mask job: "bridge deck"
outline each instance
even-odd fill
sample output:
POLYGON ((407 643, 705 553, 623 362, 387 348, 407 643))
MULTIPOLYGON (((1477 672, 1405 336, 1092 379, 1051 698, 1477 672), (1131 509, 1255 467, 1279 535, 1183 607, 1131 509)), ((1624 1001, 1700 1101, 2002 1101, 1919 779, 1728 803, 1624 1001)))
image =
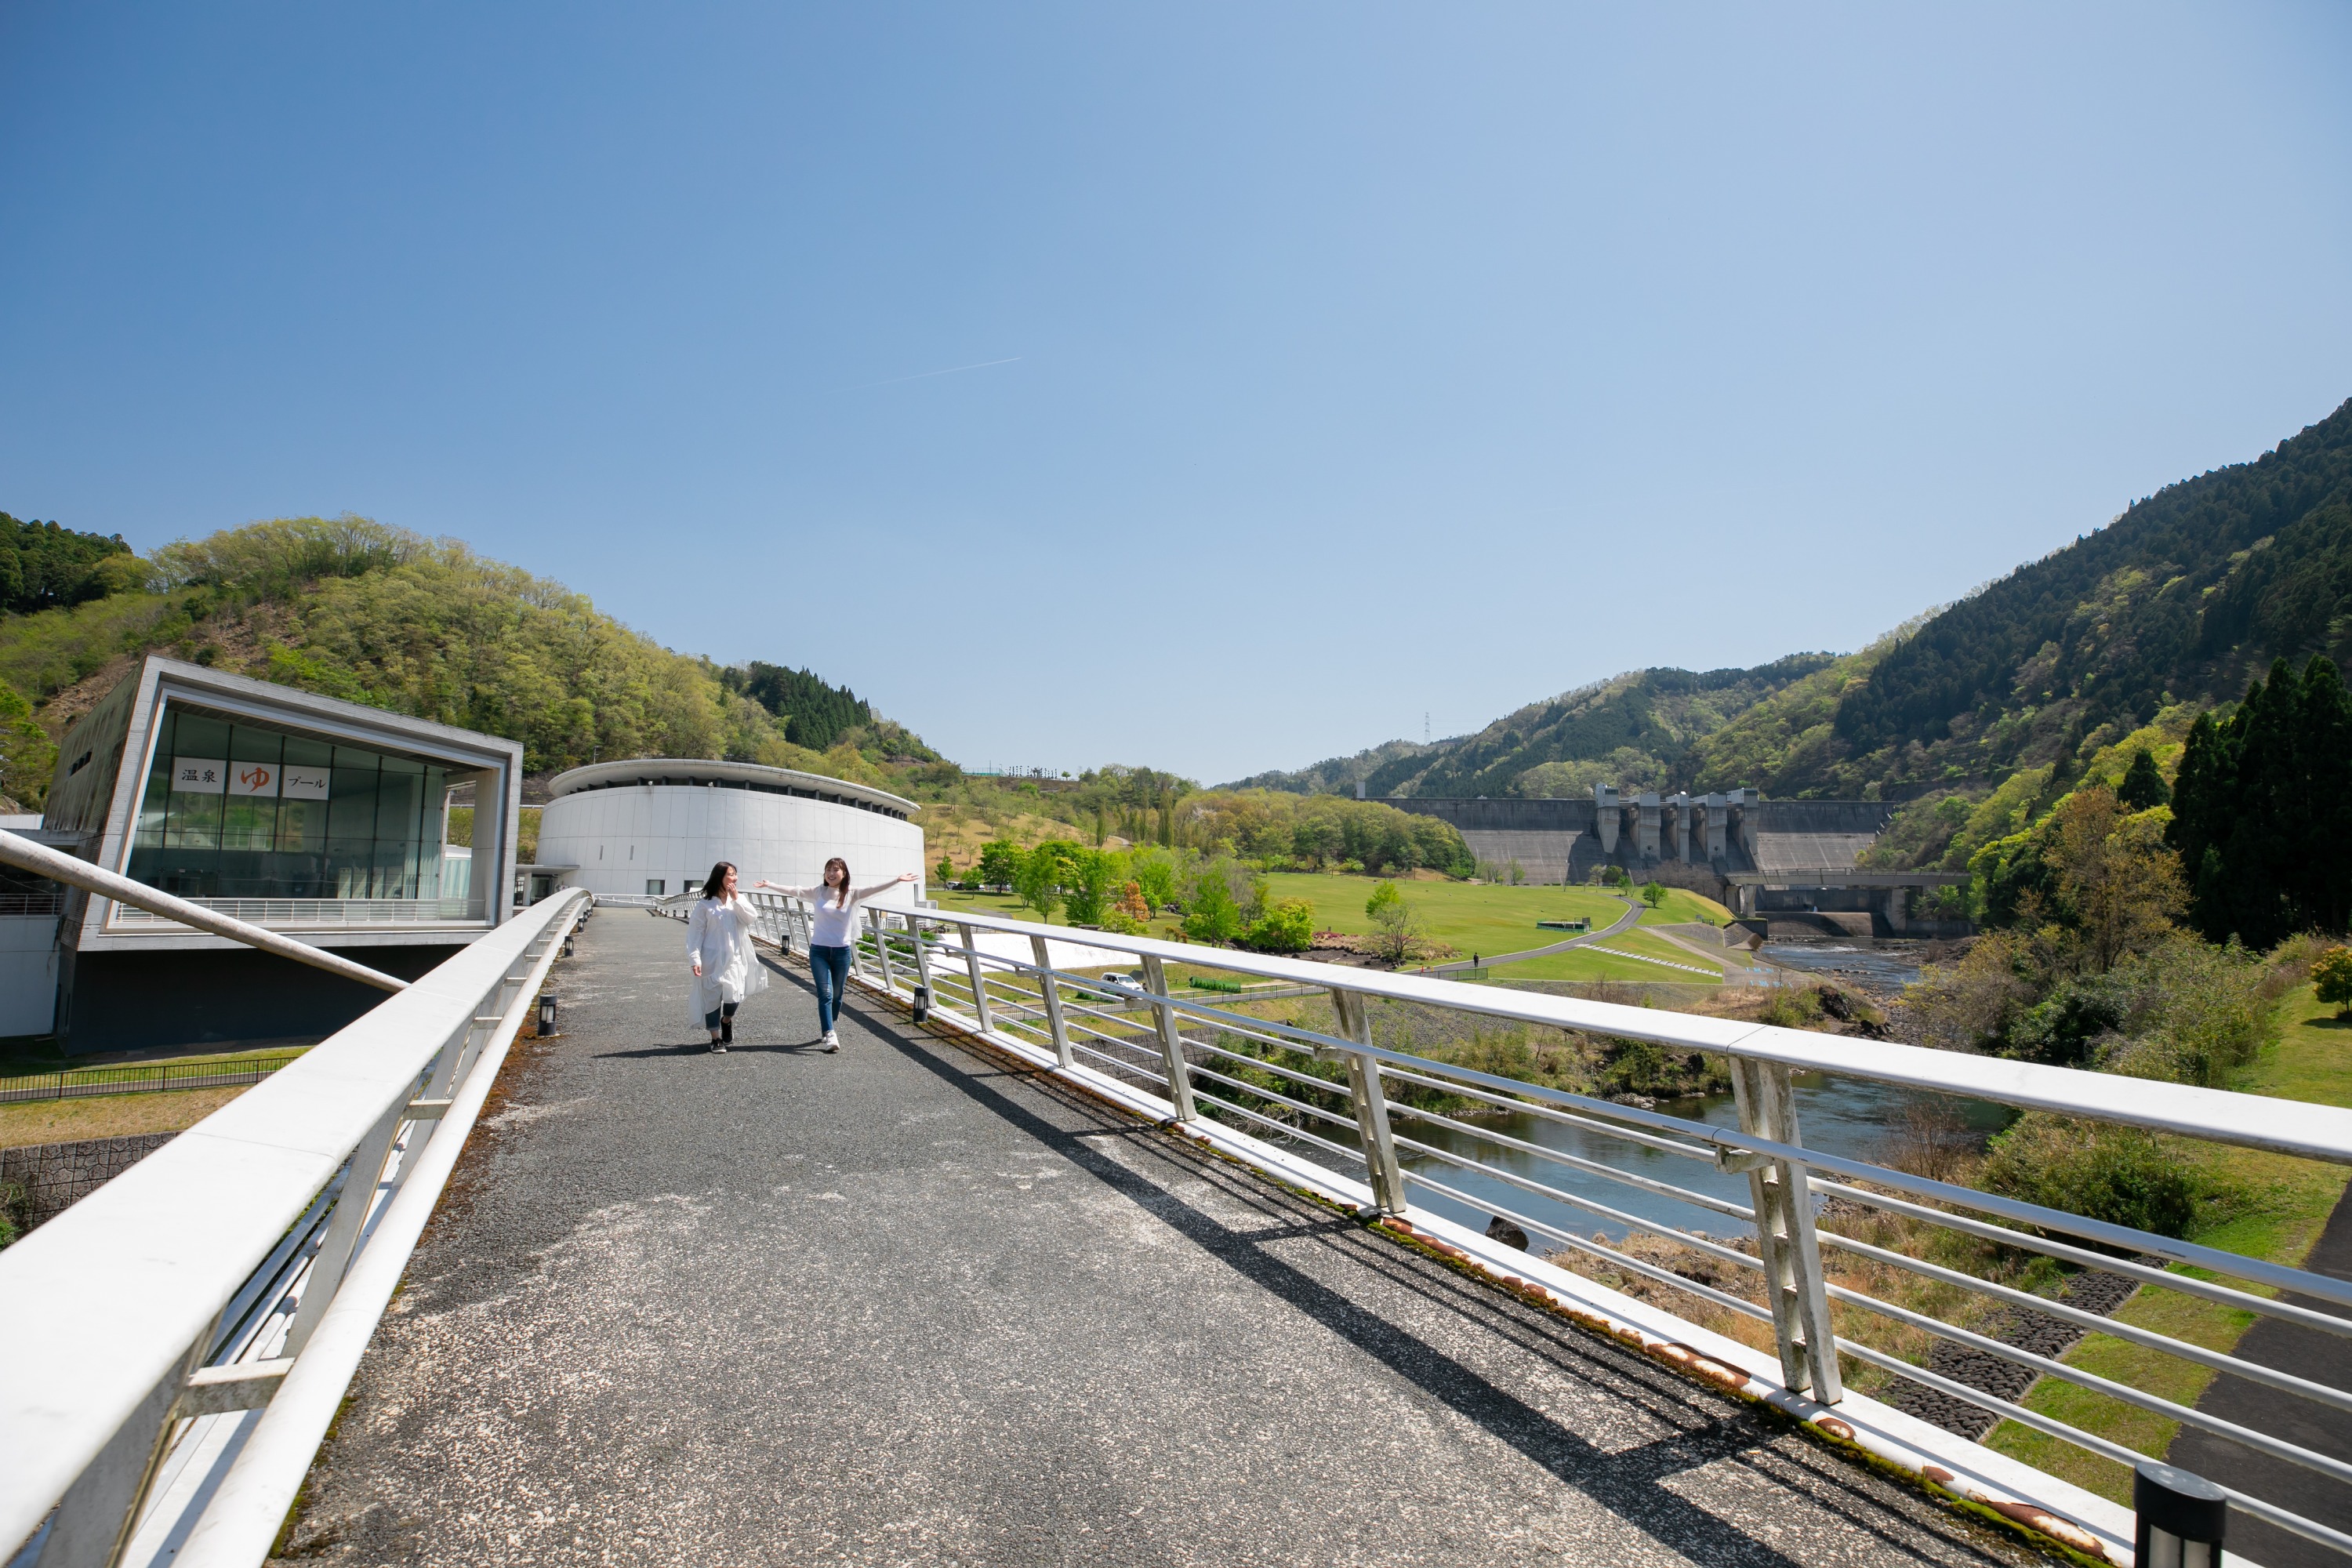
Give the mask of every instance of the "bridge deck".
POLYGON ((680 928, 615 910, 597 917, 558 976, 566 1035, 519 1051, 315 1469, 288 1545, 294 1553, 347 1563, 1409 1563, 1978 1564, 2038 1559, 1752 1413, 1026 1071, 870 1013, 845 1022, 839 1056, 813 1053, 814 1000, 795 972, 752 1003, 730 1056, 684 1048, 680 928))

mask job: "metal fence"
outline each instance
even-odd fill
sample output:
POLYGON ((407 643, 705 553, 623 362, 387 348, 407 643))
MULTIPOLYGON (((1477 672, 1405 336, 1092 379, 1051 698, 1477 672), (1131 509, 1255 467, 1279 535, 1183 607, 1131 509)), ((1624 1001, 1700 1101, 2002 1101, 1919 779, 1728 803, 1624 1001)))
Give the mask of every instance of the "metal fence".
POLYGON ((0 1255, 0 1343, 10 1347, 0 1385, 0 1551, 43 1568, 171 1561, 184 1568, 251 1568, 265 1559, 498 1072, 567 935, 592 907, 586 893, 570 889, 518 914, 0 1255))
MULTIPOLYGON (((1086 1079, 1148 1089, 1150 1104, 1180 1126, 1235 1128, 1360 1181, 1379 1213, 1424 1224, 1450 1205, 1494 1216, 1567 1251, 1768 1329, 1782 1390, 1815 1411, 1840 1407, 1852 1368, 1874 1367, 2127 1468, 2147 1457, 2102 1435, 1927 1369, 1917 1348, 1938 1339, 2114 1400, 2337 1484, 2352 1484, 2352 1465, 2295 1439, 2306 1413, 2352 1417, 2352 1392, 2053 1300, 1969 1266, 1969 1247, 1906 1252, 1874 1227, 1891 1224, 1977 1243, 1976 1257, 2046 1258, 2059 1269, 2104 1270, 2145 1289, 2352 1337, 2352 1283, 1806 1147, 1791 1075, 1820 1074, 2326 1161, 2352 1164, 2352 1110, 1707 1017, 952 912, 869 908, 853 959, 864 984, 1086 1079), (1374 1045, 1369 1006, 1404 1002, 1501 1022, 1583 1032, 1723 1058, 1732 1075, 1738 1125, 1729 1127, 1500 1076, 1374 1045), (2269 1391, 2278 1415, 2257 1430, 2166 1396, 2158 1375, 2126 1382, 2015 1345, 1926 1310, 1839 1283, 1824 1255, 1925 1283, 1939 1300, 2030 1310, 2269 1391), (1249 1015, 1170 980, 1171 965, 1316 987, 1329 997, 1335 1026, 1311 1029, 1249 1015), (1078 942, 1136 961, 1132 971, 1089 973, 1052 964, 1047 942, 1078 942), (1583 1152, 1504 1132, 1480 1120, 1499 1111, 1575 1130, 1583 1152), (1706 1262, 1717 1278, 1647 1259, 1622 1238, 1646 1236, 1706 1262), (1690 1172, 1744 1177, 1746 1202, 1660 1173, 1679 1162, 1690 1172), (1727 1235, 1641 1212, 1658 1197, 1730 1223, 1727 1235), (1594 1179, 1643 1201, 1596 1199, 1594 1179)), ((2232 1507, 2349 1556, 2352 1536, 2269 1498, 2225 1487, 2232 1507)), ((757 893, 761 937, 791 948, 806 943, 809 913, 795 901, 757 893)), ((690 897, 654 910, 683 918, 690 897)))
POLYGON ((0 1103, 88 1098, 121 1094, 238 1086, 256 1084, 300 1057, 298 1050, 216 1060, 67 1068, 45 1073, 0 1077, 0 1103))

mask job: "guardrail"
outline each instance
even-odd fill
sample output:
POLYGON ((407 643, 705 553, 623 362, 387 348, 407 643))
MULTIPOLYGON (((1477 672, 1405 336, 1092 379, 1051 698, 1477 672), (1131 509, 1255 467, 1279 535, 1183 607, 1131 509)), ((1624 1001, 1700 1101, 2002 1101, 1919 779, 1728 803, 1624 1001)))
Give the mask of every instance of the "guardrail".
POLYGON ((251 1568, 265 1559, 505 1057, 566 936, 592 907, 586 893, 569 889, 518 914, 0 1255, 0 1344, 10 1347, 0 1389, 0 1549, 43 1568, 172 1561, 184 1568, 251 1568))
MULTIPOLYGON (((2338 1483, 2352 1483, 2352 1465, 2286 1437, 2288 1405, 2352 1417, 2352 1393, 1883 1246, 1861 1235, 1870 1216, 1888 1216, 2243 1312, 2352 1337, 2352 1317, 2296 1303, 2290 1295, 2352 1313, 2352 1283, 1806 1148, 1791 1075, 1842 1077, 2352 1164, 2352 1110, 1682 1014, 949 911, 870 906, 853 958, 863 985, 1197 1131, 1222 1126, 1248 1133, 1241 1144, 1292 1152, 1343 1175, 1376 1213, 1442 1235, 1450 1222, 1412 1202, 1416 1191, 1462 1205, 1718 1310, 1769 1325, 1780 1375, 1729 1375, 1851 1441, 1842 1362, 1887 1372, 2129 1468, 2147 1457, 2093 1432, 1939 1374, 1887 1347, 1895 1330, 1944 1340, 2234 1443, 2338 1483), (1460 1067, 1373 1044, 1367 1004, 1380 999, 1718 1055, 1730 1063, 1739 1125, 1728 1128, 1460 1067), (1825 1250, 1947 1288, 1954 1296, 2041 1313, 2270 1390, 2282 1399, 2279 1430, 2257 1430, 1832 1280, 1825 1250), (1212 1004, 1167 977, 1171 963, 1314 986, 1330 996, 1337 1032, 1291 1026, 1212 1004), (1621 1164, 1509 1136, 1468 1118, 1501 1110, 1534 1117, 1601 1141, 1645 1166, 1664 1156, 1747 1177, 1746 1204, 1621 1164), (1607 1181, 1737 1222, 1732 1239, 1668 1225, 1559 1184, 1570 1173, 1607 1181), (1656 1237, 1762 1287, 1744 1293, 1691 1278, 1570 1226, 1577 1219, 1656 1237), (1055 967, 1047 942, 1078 942, 1137 959, 1142 983, 1055 967), (1520 1197, 1504 1205, 1463 1189, 1470 1176, 1520 1197)), ((2352 1556, 2352 1536, 2266 1498, 2223 1488, 2231 1505, 2294 1534, 2352 1556)), ((761 937, 787 948, 806 944, 809 913, 795 900, 755 893, 761 937)), ((2130 1540, 2105 1539, 2043 1519, 2062 1541, 2122 1562, 2130 1540)), ((669 900, 652 912, 684 918, 691 896, 669 900)))

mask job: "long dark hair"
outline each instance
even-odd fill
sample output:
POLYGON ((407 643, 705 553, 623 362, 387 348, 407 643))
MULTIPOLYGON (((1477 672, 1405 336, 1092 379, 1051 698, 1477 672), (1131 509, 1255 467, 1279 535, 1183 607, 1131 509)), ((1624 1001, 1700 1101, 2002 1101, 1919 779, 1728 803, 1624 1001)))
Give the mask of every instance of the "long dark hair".
POLYGON ((709 899, 723 898, 725 879, 728 873, 738 869, 733 863, 721 860, 715 864, 702 889, 701 896, 709 899))
POLYGON ((828 858, 824 868, 824 873, 830 873, 835 866, 841 868, 842 880, 838 892, 837 908, 845 908, 850 896, 851 887, 850 874, 845 859, 839 857, 828 858))

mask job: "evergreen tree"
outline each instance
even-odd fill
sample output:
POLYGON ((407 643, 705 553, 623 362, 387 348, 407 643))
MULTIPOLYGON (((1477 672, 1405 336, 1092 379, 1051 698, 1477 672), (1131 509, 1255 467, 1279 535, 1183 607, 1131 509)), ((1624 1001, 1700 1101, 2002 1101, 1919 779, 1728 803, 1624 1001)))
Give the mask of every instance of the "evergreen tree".
POLYGON ((2131 811, 2137 812, 2170 803, 2173 794, 2163 779, 2151 752, 2145 747, 2136 752, 2117 792, 2118 801, 2131 811))
POLYGON ((2299 914, 2304 924, 2335 933, 2352 929, 2352 695, 2333 661, 2315 656, 2305 668, 2300 738, 2304 752, 2305 803, 2298 820, 2305 847, 2299 914))

